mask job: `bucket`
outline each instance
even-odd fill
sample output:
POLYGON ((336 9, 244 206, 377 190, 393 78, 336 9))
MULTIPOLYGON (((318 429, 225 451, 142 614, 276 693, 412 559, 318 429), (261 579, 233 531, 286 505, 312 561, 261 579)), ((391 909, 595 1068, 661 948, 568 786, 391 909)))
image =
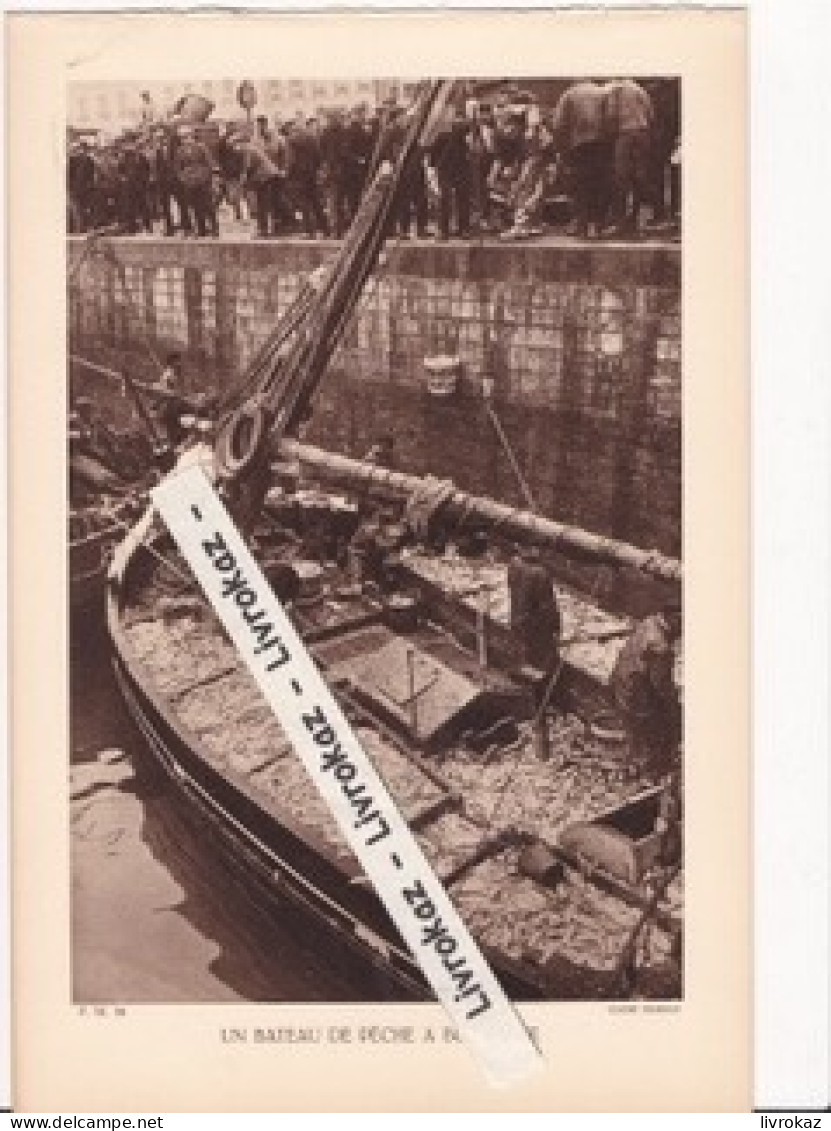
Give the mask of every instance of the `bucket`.
POLYGON ((461 369, 461 359, 456 355, 439 355, 425 358, 424 365, 428 390, 432 396, 439 398, 445 398, 453 396, 457 390, 461 369))

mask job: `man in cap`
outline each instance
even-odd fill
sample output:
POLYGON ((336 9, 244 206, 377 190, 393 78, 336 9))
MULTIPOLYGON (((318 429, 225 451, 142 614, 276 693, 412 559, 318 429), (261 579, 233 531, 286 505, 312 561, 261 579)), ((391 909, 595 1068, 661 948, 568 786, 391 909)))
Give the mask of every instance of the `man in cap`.
POLYGON ((162 219, 164 226, 164 235, 170 237, 174 235, 175 229, 172 206, 172 201, 176 201, 182 228, 189 228, 190 221, 187 211, 184 207, 181 187, 177 179, 173 158, 177 144, 175 131, 170 127, 162 123, 154 128, 152 136, 152 181, 155 187, 156 206, 155 211, 162 219))
POLYGON ((342 175, 346 204, 347 221, 351 222, 358 208, 365 186, 376 142, 375 134, 367 119, 365 106, 359 104, 351 112, 344 130, 342 175))
MULTIPOLYGON (((404 238, 410 238, 412 219, 415 218, 417 235, 422 238, 426 233, 428 205, 426 180, 423 159, 420 154, 411 161, 399 185, 396 202, 395 217, 399 235, 404 238)), ((385 161, 394 163, 399 155, 407 132, 408 125, 403 108, 391 100, 387 107, 386 124, 376 149, 376 158, 378 166, 385 161)))
POLYGON ((67 184, 72 224, 72 231, 83 232, 88 229, 92 220, 96 171, 94 162, 86 139, 82 138, 71 147, 68 159, 67 176, 67 184))
POLYGON ((94 158, 95 167, 94 186, 94 200, 92 226, 101 227, 111 224, 118 219, 118 207, 120 191, 119 160, 115 145, 107 144, 99 147, 94 158))
POLYGON ((347 186, 346 166, 347 162, 346 141, 346 126, 342 113, 338 110, 332 110, 327 116, 320 133, 320 150, 328 192, 330 221, 334 236, 338 239, 342 237, 351 219, 347 186))
POLYGON ((431 147, 430 156, 431 163, 436 172, 439 188, 439 237, 443 240, 450 239, 451 217, 455 220, 455 234, 462 239, 470 235, 471 167, 469 143, 470 125, 460 109, 450 106, 447 110, 445 127, 431 147))
POLYGON ((494 119, 490 104, 474 104, 469 145, 470 153, 471 182, 472 200, 479 229, 483 231, 488 230, 490 226, 491 208, 489 182, 490 173, 496 158, 496 136, 494 119))
POLYGON ((297 124, 289 138, 289 166, 288 170, 292 198, 296 203, 302 215, 305 232, 310 237, 328 234, 328 225, 323 209, 318 178, 321 166, 320 146, 316 133, 314 118, 297 124))
POLYGON ((668 603, 660 612, 647 617, 638 623, 619 654, 610 679, 610 690, 627 732, 630 757, 634 765, 659 778, 671 771, 681 736, 681 705, 674 679, 675 644, 681 633, 682 620, 680 606, 668 603))
POLYGON ((242 165, 241 182, 245 189, 253 191, 254 196, 257 222, 257 233, 260 238, 267 238, 270 233, 270 221, 274 213, 275 183, 278 177, 285 178, 285 169, 281 170, 270 155, 265 142, 259 135, 250 139, 234 136, 231 142, 232 147, 241 157, 242 165))
POLYGON ((521 644, 525 664, 544 672, 554 672, 558 660, 561 629, 561 615, 550 572, 543 561, 538 548, 532 546, 516 554, 509 563, 507 575, 510 603, 510 630, 521 644))
POLYGON ((242 192, 241 183, 243 171, 243 159, 241 151, 235 143, 235 131, 231 123, 227 123, 218 140, 216 150, 216 158, 224 197, 232 208, 237 221, 242 220, 242 192))
POLYGON ((213 208, 212 193, 213 161, 205 145, 200 142, 193 127, 187 126, 180 129, 180 142, 174 157, 174 167, 177 178, 182 187, 184 210, 191 214, 199 237, 205 237, 208 233, 208 225, 211 221, 213 208))
MULTIPOLYGON (((185 418, 194 412, 193 402, 183 394, 182 388, 183 380, 183 367, 181 355, 177 352, 170 352, 165 359, 165 365, 153 389, 158 395, 154 398, 158 404, 158 416, 167 440, 171 448, 176 448, 186 436, 185 418)), ((153 393, 148 390, 152 398, 153 393)))
POLYGON ((673 158, 679 144, 681 128, 680 80, 671 78, 659 78, 645 81, 643 85, 651 100, 654 111, 654 118, 651 134, 650 159, 650 178, 653 209, 653 221, 657 226, 677 220, 680 210, 680 187, 677 176, 678 164, 673 158))
POLYGON ((120 191, 119 208, 121 225, 128 233, 133 234, 140 230, 148 231, 152 229, 150 210, 150 191, 151 171, 150 164, 139 142, 138 135, 133 131, 126 131, 122 139, 119 158, 119 183, 120 191))
POLYGON ((296 222, 294 211, 288 198, 287 185, 289 158, 289 147, 287 139, 279 125, 275 122, 275 127, 269 134, 265 144, 265 151, 275 170, 269 182, 268 205, 272 235, 292 231, 296 222))

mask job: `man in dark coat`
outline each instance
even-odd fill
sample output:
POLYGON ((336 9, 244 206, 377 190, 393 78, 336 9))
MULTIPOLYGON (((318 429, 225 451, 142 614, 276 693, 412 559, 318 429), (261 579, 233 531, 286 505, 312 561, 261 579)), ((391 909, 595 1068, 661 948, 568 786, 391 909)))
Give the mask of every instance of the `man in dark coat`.
POLYGON ((120 197, 119 205, 120 221, 125 230, 132 234, 141 229, 148 231, 152 230, 150 203, 151 168, 148 160, 135 135, 131 133, 125 136, 122 142, 119 163, 120 197))
POLYGON ((289 138, 289 177, 291 184, 291 194, 301 213, 306 234, 313 238, 317 233, 328 235, 328 226, 322 205, 319 181, 321 158, 319 142, 310 121, 296 125, 289 138))
POLYGON ((681 611, 673 606, 668 606, 661 612, 646 618, 638 624, 620 652, 610 679, 610 689, 627 731, 630 757, 633 763, 659 778, 671 770, 681 733, 681 706, 674 678, 674 645, 681 632, 681 611))
MULTIPOLYGON (((427 189, 423 158, 420 154, 413 156, 409 167, 399 185, 394 218, 400 237, 409 238, 413 218, 416 222, 417 236, 422 237, 426 234, 427 218, 427 189)), ((407 122, 403 109, 391 103, 386 109, 386 121, 376 149, 376 166, 385 161, 395 162, 401 150, 407 130, 407 122)))
POLYGON ((672 156, 681 135, 680 81, 676 79, 652 79, 643 84, 651 99, 654 111, 650 157, 650 181, 654 221, 660 224, 676 218, 680 212, 680 196, 678 183, 673 174, 672 156))
POLYGON ((561 616, 551 576, 535 547, 514 556, 508 566, 508 584, 510 599, 510 630, 522 646, 524 663, 543 672, 553 673, 558 662, 561 627, 561 616))
MULTIPOLYGON (((183 370, 181 356, 175 352, 167 355, 164 368, 155 385, 157 410, 162 429, 171 448, 175 448, 184 439, 185 431, 182 418, 193 411, 193 405, 182 393, 183 370)), ((148 393, 153 398, 153 392, 148 393)))
POLYGON ((439 187, 439 233, 441 239, 446 240, 450 237, 451 215, 455 221, 455 234, 464 239, 470 235, 471 167, 469 147, 469 123, 458 108, 449 108, 446 123, 430 150, 430 161, 436 173, 439 187))
POLYGON ((273 182, 281 172, 272 160, 262 139, 258 136, 253 139, 234 138, 232 143, 242 158, 242 183, 245 189, 254 190, 258 235, 262 238, 269 236, 269 224, 272 213, 273 193, 273 182))
POLYGON ((350 113, 344 132, 343 175, 348 217, 350 224, 357 210, 364 191, 376 141, 373 131, 366 118, 365 108, 358 106, 350 113))
POLYGON ((95 181, 95 164, 89 151, 88 143, 83 139, 70 150, 67 172, 67 186, 71 206, 72 230, 78 232, 86 232, 90 226, 93 212, 95 181))
POLYGON ((106 145, 95 152, 94 205, 93 227, 100 227, 114 223, 118 218, 118 205, 120 190, 119 157, 114 145, 106 145))
POLYGON ((285 136, 278 126, 268 134, 265 144, 265 152, 273 167, 274 172, 270 180, 267 201, 272 236, 282 232, 291 232, 295 226, 295 214, 288 197, 287 185, 289 158, 289 146, 285 136))
POLYGON ((320 148, 323 171, 328 194, 330 226, 336 239, 342 237, 351 220, 349 195, 347 187, 347 132, 343 116, 338 110, 329 115, 321 130, 320 137, 320 148))
POLYGON ((183 202, 187 211, 191 214, 199 237, 207 236, 212 210, 212 187, 213 165, 212 159, 205 145, 199 141, 191 127, 182 130, 180 143, 174 157, 174 168, 183 193, 183 202))
POLYGON ((242 220, 242 212, 241 205, 242 193, 241 184, 243 172, 243 159, 241 151, 234 143, 234 134, 229 124, 219 138, 216 149, 216 159, 222 184, 222 193, 232 208, 237 221, 242 220))
POLYGON ((475 119, 472 124, 469 145, 472 199, 476 217, 476 222, 481 230, 486 230, 490 227, 491 209, 489 179, 496 157, 496 130, 492 112, 489 105, 482 105, 477 108, 475 119))
POLYGON ((190 218, 184 204, 182 189, 177 179, 173 158, 177 144, 174 132, 163 125, 154 130, 153 141, 155 170, 154 175, 157 197, 158 211, 164 223, 164 235, 173 236, 175 231, 172 204, 175 199, 179 214, 181 227, 186 230, 190 230, 190 218))

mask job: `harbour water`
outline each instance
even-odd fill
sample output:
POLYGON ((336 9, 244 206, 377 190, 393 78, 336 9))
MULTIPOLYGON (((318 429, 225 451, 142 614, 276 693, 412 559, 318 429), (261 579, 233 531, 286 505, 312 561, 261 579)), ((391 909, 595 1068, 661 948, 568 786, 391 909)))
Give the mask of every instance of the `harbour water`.
POLYGON ((342 956, 344 950, 289 908, 268 915, 251 901, 216 849, 151 758, 124 709, 111 670, 103 631, 75 630, 71 669, 71 755, 70 778, 73 998, 78 1003, 344 1001, 388 996, 389 990, 374 984, 373 975, 342 956))

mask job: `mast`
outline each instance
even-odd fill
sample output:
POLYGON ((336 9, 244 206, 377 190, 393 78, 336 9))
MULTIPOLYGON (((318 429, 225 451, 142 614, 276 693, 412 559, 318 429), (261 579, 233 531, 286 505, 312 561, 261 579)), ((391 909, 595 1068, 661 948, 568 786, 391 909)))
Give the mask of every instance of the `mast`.
POLYGON ((454 82, 433 81, 422 84, 409 114, 409 123, 394 161, 382 163, 369 186, 334 263, 310 282, 289 331, 284 321, 256 356, 253 392, 221 423, 215 447, 215 459, 221 489, 230 503, 241 502, 243 513, 258 509, 267 488, 269 450, 283 436, 292 434, 310 413, 315 394, 362 291, 376 265, 390 227, 402 183, 415 164, 422 159, 422 148, 452 95, 454 82))
MULTIPOLYGON (((542 545, 591 562, 634 569, 663 581, 681 583, 683 575, 683 565, 678 559, 565 524, 530 511, 518 509, 489 498, 454 489, 441 502, 441 514, 458 526, 483 526, 520 542, 542 545)), ((311 471, 316 478, 344 487, 357 488, 383 499, 399 502, 411 496, 424 485, 424 478, 395 471, 286 439, 279 445, 282 458, 297 461, 311 471)))

